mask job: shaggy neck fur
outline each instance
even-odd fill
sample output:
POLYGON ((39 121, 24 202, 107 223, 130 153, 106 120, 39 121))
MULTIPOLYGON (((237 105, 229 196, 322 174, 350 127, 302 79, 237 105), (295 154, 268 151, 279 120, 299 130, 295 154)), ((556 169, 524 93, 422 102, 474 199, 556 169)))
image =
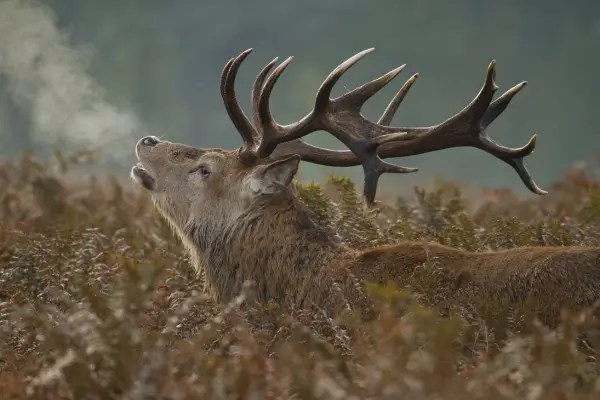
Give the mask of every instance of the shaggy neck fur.
POLYGON ((193 221, 184 228, 182 233, 197 267, 203 268, 209 288, 218 301, 226 302, 241 291, 245 280, 251 280, 254 286, 252 292, 254 299, 260 301, 274 300, 281 304, 290 305, 300 305, 304 303, 310 289, 315 285, 311 281, 323 275, 325 270, 332 262, 350 258, 353 252, 339 243, 332 234, 316 224, 307 209, 289 192, 284 192, 278 195, 266 197, 255 202, 252 207, 227 226, 203 221, 193 221))

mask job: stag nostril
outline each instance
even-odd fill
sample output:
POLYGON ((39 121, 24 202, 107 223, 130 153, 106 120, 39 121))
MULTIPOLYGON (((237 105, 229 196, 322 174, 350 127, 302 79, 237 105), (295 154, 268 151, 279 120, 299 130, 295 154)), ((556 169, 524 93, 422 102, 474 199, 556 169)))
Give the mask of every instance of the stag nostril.
POLYGON ((140 142, 144 145, 147 146, 154 146, 159 143, 159 139, 155 136, 147 136, 143 138, 142 138, 140 142))

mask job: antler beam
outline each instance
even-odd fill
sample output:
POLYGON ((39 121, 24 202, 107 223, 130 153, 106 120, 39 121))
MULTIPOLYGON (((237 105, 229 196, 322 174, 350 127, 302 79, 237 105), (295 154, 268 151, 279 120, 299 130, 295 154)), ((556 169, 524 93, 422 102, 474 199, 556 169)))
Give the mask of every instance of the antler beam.
POLYGON ((369 205, 374 203, 379 177, 384 173, 410 173, 418 170, 386 163, 383 159, 413 155, 455 147, 469 146, 478 148, 509 164, 518 174, 528 189, 539 196, 547 193, 536 185, 524 164, 524 157, 532 153, 535 147, 535 134, 524 147, 510 148, 499 144, 487 136, 485 130, 506 108, 514 96, 525 86, 526 82, 519 83, 492 102, 493 95, 498 88, 495 82, 495 60, 490 63, 483 86, 478 94, 464 109, 440 124, 429 127, 394 127, 389 125, 395 113, 419 74, 413 75, 396 94, 377 123, 364 118, 360 113, 364 103, 385 86, 403 70, 403 65, 335 99, 330 98, 333 87, 345 72, 373 49, 367 49, 346 60, 330 73, 318 90, 313 110, 297 122, 284 126, 277 123, 270 112, 269 99, 275 83, 291 61, 292 56, 285 60, 266 78, 277 59, 270 62, 257 76, 252 91, 252 102, 254 126, 248 120, 236 99, 234 85, 239 66, 253 49, 249 49, 227 63, 221 77, 221 92, 228 113, 244 142, 239 151, 239 161, 249 164, 266 157, 283 158, 297 153, 305 161, 328 166, 347 166, 362 165, 365 177, 364 184, 364 196, 369 205), (306 143, 301 138, 317 130, 327 131, 346 145, 350 151, 338 151, 313 146, 306 143))

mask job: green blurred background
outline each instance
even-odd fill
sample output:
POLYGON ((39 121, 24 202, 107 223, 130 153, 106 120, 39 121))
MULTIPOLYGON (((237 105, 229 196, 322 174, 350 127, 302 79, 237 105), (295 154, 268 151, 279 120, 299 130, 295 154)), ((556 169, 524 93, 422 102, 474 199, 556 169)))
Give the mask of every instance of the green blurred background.
MULTIPOLYGON (((277 121, 288 124, 308 112, 320 83, 335 66, 358 51, 371 47, 377 48, 343 77, 334 91, 335 96, 406 62, 407 68, 388 87, 366 104, 362 112, 375 120, 401 84, 415 72, 421 73, 394 120, 395 125, 432 125, 450 116, 468 103, 481 87, 488 62, 497 59, 499 94, 524 79, 530 82, 489 130, 489 135, 506 145, 521 146, 534 133, 538 134, 537 151, 527 159, 530 170, 542 188, 557 178, 573 163, 594 157, 600 146, 600 134, 596 127, 600 103, 598 99, 600 62, 600 2, 590 0, 566 1, 414 0, 252 0, 54 0, 38 1, 0 0, 0 156, 13 157, 26 148, 44 157, 52 144, 65 150, 90 145, 104 145, 105 166, 126 178, 133 159, 133 144, 148 132, 197 146, 235 147, 241 142, 225 113, 219 93, 219 78, 224 62, 250 46, 255 49, 240 71, 237 91, 248 114, 251 83, 260 69, 275 56, 296 58, 278 82, 271 101, 277 121)), ((527 194, 514 170, 488 155, 473 148, 460 148, 395 160, 402 165, 420 167, 419 173, 386 177, 383 181, 399 188, 423 182, 436 174, 477 185, 508 187, 527 194)), ((347 174, 360 181, 361 168, 335 169, 304 164, 300 177, 320 181, 330 173, 347 174)), ((341 149, 341 145, 322 131, 308 137, 309 143, 341 149)))

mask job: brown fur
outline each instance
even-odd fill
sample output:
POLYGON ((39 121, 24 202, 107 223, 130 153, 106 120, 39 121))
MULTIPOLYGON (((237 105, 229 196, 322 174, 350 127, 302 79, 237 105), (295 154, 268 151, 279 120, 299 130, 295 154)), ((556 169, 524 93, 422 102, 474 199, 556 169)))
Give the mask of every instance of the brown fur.
POLYGON ((402 242, 395 245, 363 251, 359 256, 355 264, 359 274, 366 280, 382 283, 393 281, 399 284, 407 284, 407 278, 413 274, 417 268, 429 262, 435 263, 445 272, 440 279, 444 281, 450 297, 460 296, 461 292, 467 295, 476 292, 481 300, 487 299, 507 302, 514 304, 523 304, 527 301, 532 302, 540 319, 550 325, 554 325, 559 317, 561 308, 576 310, 591 305, 600 298, 600 249, 585 247, 524 247, 491 252, 472 253, 437 244, 422 242, 402 242))
POLYGON ((293 158, 276 163, 266 160, 253 167, 246 167, 237 162, 235 152, 217 149, 195 149, 184 145, 162 142, 154 146, 143 146, 140 141, 135 149, 144 171, 131 171, 134 179, 151 191, 155 204, 183 240, 198 270, 202 269, 212 293, 218 301, 227 302, 240 293, 244 280, 254 281, 253 297, 260 301, 274 300, 288 307, 321 307, 335 313, 348 305, 368 312, 370 306, 359 288, 362 282, 384 283, 391 281, 403 286, 418 269, 433 261, 442 271, 437 282, 450 300, 462 293, 475 293, 491 299, 503 299, 518 303, 531 299, 538 305, 540 319, 549 324, 555 324, 561 307, 576 309, 591 304, 600 297, 600 249, 573 247, 530 247, 483 253, 472 253, 426 242, 403 242, 395 245, 359 251, 338 242, 333 234, 317 224, 310 211, 298 201, 289 184, 297 169, 298 160, 293 158), (201 164, 210 168, 211 176, 203 180, 193 172, 201 164), (259 173, 266 165, 275 173, 263 179, 259 173), (151 176, 156 184, 150 188, 143 180, 144 174, 151 176))

